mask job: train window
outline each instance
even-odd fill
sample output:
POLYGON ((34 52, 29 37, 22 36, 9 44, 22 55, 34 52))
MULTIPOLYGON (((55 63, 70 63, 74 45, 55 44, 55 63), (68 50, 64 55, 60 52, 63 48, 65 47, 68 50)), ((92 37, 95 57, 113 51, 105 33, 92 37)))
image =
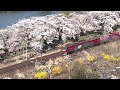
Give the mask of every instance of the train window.
POLYGON ((76 48, 78 49, 81 49, 82 45, 80 45, 76 48))

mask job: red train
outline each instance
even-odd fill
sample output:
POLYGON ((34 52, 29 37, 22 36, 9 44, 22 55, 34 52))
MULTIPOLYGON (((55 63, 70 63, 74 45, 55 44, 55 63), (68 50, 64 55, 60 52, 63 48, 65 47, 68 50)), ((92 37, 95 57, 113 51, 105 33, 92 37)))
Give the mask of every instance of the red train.
POLYGON ((103 43, 104 43, 116 40, 120 38, 120 32, 113 32, 108 35, 104 35, 99 38, 97 38, 93 40, 86 41, 78 43, 73 45, 67 46, 66 50, 64 52, 67 54, 69 54, 73 52, 78 50, 82 50, 89 47, 102 44, 103 43))

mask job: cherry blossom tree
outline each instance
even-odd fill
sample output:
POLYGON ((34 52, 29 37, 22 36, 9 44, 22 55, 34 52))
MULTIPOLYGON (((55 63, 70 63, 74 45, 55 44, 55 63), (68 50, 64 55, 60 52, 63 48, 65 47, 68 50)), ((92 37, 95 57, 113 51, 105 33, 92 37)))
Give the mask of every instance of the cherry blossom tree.
POLYGON ((0 30, 0 46, 2 47, 0 47, 3 51, 4 49, 5 55, 5 56, 9 55, 9 50, 11 43, 9 41, 10 35, 11 35, 9 31, 7 30, 0 30))
POLYGON ((92 31, 103 30, 106 34, 110 32, 114 31, 114 27, 119 26, 120 26, 120 11, 83 11, 81 12, 69 12, 69 15, 66 16, 64 13, 47 15, 45 16, 35 17, 31 17, 28 19, 24 19, 20 20, 15 24, 6 28, 4 33, 4 30, 0 31, 3 33, 1 34, 0 32, 0 47, 3 48, 5 49, 3 50, 11 49, 16 50, 17 47, 24 46, 20 48, 24 48, 26 50, 26 54, 27 52, 28 47, 35 48, 35 50, 40 51, 42 50, 45 45, 48 45, 51 49, 53 45, 54 47, 55 40, 58 41, 62 40, 63 42, 67 42, 67 39, 70 38, 76 39, 77 38, 75 37, 80 38, 81 33, 91 32, 92 31), (9 30, 9 34, 8 32, 9 30))

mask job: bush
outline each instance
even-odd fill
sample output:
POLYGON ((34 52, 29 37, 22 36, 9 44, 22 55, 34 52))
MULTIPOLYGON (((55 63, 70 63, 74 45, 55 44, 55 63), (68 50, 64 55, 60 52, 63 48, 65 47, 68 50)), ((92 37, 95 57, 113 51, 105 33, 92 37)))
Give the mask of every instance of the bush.
POLYGON ((52 73, 55 75, 57 75, 61 73, 62 72, 62 68, 59 66, 55 66, 54 68, 53 66, 52 73))
POLYGON ((74 79, 85 79, 86 77, 85 67, 82 65, 80 65, 77 61, 74 65, 74 66, 71 70, 71 78, 74 79))
POLYGON ((94 56, 89 56, 91 55, 87 56, 87 60, 90 61, 95 61, 96 59, 96 57, 94 56))
POLYGON ((113 56, 108 54, 103 53, 100 55, 104 58, 102 59, 108 60, 114 62, 116 62, 120 60, 119 58, 113 56))
POLYGON ((35 74, 35 77, 38 79, 44 79, 48 78, 47 72, 43 71, 41 72, 39 72, 35 74))
POLYGON ((93 71, 95 72, 89 73, 87 73, 86 76, 87 76, 86 79, 100 79, 100 77, 97 72, 93 71))
POLYGON ((71 78, 74 79, 99 79, 99 76, 97 72, 95 70, 94 72, 92 71, 91 73, 87 72, 87 67, 84 65, 79 64, 79 62, 77 62, 73 65, 75 66, 72 68, 71 74, 71 78))

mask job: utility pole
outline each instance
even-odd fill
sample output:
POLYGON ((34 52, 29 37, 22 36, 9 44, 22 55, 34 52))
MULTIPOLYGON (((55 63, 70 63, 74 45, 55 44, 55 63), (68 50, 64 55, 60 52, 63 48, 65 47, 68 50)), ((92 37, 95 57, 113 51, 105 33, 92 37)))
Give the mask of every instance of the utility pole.
POLYGON ((42 50, 41 52, 41 61, 42 59, 42 50))
POLYGON ((35 50, 36 54, 36 57, 35 66, 36 71, 38 66, 37 55, 37 50, 35 50))
MULTIPOLYGON (((40 53, 41 53, 41 62, 42 60, 42 49, 40 53)), ((43 40, 43 36, 45 35, 42 35, 42 42, 43 40)))
POLYGON ((27 62, 27 57, 28 51, 27 53, 28 42, 28 38, 26 36, 26 60, 27 62))
POLYGON ((71 79, 71 66, 69 64, 69 79, 71 79))
POLYGON ((66 58, 68 66, 68 78, 71 79, 71 68, 72 60, 71 56, 68 55, 66 58))
MULTIPOLYGON (((26 40, 26 62, 28 59, 28 50, 27 52, 28 44, 28 38, 27 36, 25 42, 26 40)), ((26 63, 27 75, 28 77, 28 65, 26 63)))

